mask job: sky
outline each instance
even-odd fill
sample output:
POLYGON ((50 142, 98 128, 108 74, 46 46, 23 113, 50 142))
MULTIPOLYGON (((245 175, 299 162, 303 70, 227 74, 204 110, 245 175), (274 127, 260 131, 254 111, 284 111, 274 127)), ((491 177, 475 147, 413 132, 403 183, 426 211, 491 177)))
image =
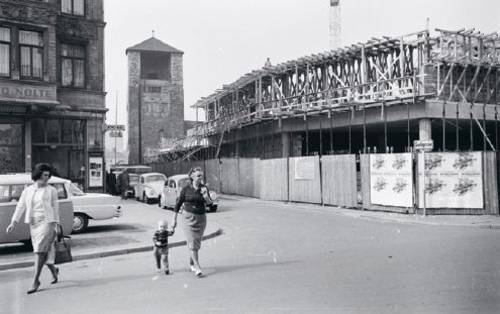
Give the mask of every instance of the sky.
MULTIPOLYGON (((118 103, 118 124, 126 124, 127 84, 127 61, 125 49, 149 38, 154 30, 156 38, 184 51, 184 102, 186 120, 195 120, 195 111, 189 107, 202 97, 207 96, 224 84, 231 83, 247 72, 262 67, 268 56, 273 64, 328 50, 329 40, 329 0, 127 0, 104 0, 106 25, 105 36, 105 58, 107 102, 107 124, 115 123, 115 104, 118 103)), ((500 0, 340 0, 342 20, 342 44, 347 45, 366 41, 373 37, 398 36, 426 29, 426 19, 430 18, 430 29, 439 28, 453 30, 464 28, 474 28, 485 33, 500 31, 500 0)))

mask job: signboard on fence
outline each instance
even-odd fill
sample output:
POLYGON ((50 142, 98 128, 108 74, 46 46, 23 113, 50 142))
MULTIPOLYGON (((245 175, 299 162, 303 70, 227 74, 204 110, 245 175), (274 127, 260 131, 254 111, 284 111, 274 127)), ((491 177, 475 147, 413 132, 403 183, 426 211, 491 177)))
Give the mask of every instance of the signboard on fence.
POLYGON ((400 154, 374 154, 370 155, 370 192, 372 204, 402 207, 413 207, 413 184, 412 173, 413 169, 412 162, 412 153, 402 153, 400 154))
POLYGON ((418 169, 419 203, 419 207, 423 209, 423 191, 425 185, 426 199, 426 208, 483 208, 482 156, 480 152, 465 152, 463 153, 429 153, 425 154, 425 184, 424 181, 422 156, 419 156, 418 169))
POLYGON ((303 157, 301 158, 294 158, 294 166, 295 164, 294 171, 294 179, 297 180, 314 180, 315 178, 315 163, 316 159, 315 158, 307 157, 303 157))

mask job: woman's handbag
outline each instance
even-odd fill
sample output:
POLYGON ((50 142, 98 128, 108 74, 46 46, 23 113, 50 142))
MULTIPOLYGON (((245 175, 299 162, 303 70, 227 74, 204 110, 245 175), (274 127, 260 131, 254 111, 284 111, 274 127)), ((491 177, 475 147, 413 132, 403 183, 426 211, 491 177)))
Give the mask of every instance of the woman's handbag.
POLYGON ((63 235, 63 231, 61 226, 59 226, 60 230, 60 232, 54 244, 55 248, 55 264, 59 264, 71 262, 73 260, 71 252, 71 248, 70 243, 69 241, 65 241, 65 238, 70 239, 69 235, 68 237, 63 235))

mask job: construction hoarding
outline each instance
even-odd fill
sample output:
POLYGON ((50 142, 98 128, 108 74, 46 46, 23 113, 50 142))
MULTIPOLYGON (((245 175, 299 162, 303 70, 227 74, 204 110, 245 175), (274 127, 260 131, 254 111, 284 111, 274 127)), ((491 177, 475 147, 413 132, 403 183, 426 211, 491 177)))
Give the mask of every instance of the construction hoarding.
POLYGON ((370 193, 371 203, 379 205, 405 207, 413 207, 413 182, 412 153, 402 153, 400 154, 374 154, 370 155, 370 193))
POLYGON ((473 152, 451 153, 425 153, 425 179, 423 175, 424 161, 419 153, 418 167, 419 208, 423 208, 424 203, 423 194, 425 188, 425 204, 427 208, 473 208, 478 209, 483 208, 484 204, 483 197, 483 180, 482 159, 481 152, 473 152))

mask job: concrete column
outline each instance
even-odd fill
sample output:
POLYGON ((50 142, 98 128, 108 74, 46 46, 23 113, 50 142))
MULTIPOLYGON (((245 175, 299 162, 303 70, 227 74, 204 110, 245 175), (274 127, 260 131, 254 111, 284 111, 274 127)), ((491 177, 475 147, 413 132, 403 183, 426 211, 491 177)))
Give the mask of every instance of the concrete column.
POLYGON ((31 137, 32 131, 32 125, 31 120, 26 120, 24 126, 24 145, 25 159, 24 164, 25 172, 31 172, 32 168, 32 135, 31 137))
POLYGON ((282 140, 281 139, 282 145, 282 158, 286 158, 290 156, 290 133, 288 132, 283 132, 281 136, 282 140))
POLYGON ((419 122, 419 140, 431 140, 432 138, 432 133, 431 120, 427 118, 423 119, 420 119, 419 122))

